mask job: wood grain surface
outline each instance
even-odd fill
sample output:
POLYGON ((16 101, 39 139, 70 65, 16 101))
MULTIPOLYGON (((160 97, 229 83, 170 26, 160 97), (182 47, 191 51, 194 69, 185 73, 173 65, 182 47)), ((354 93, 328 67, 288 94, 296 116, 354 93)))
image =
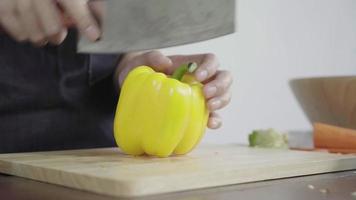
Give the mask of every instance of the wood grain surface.
POLYGON ((282 150, 254 149, 233 144, 229 145, 202 145, 189 155, 169 158, 133 157, 122 154, 119 149, 115 148, 44 152, 9 154, 0 154, 0 172, 50 183, 56 184, 107 195, 130 197, 179 191, 257 181, 296 176, 354 169, 356 168, 356 156, 332 154, 317 152, 305 152, 282 150))

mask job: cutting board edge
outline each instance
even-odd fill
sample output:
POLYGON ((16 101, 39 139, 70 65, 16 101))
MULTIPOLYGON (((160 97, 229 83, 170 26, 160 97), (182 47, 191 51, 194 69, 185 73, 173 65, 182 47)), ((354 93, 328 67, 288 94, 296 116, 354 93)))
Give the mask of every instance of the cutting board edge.
MULTIPOLYGON (((80 174, 72 172, 66 172, 63 174, 60 170, 56 169, 46 168, 38 166, 34 166, 22 163, 18 163, 14 164, 7 161, 0 160, 0 173, 2 173, 27 179, 56 185, 80 190, 99 194, 115 196, 120 197, 131 197, 134 192, 131 185, 136 184, 130 180, 122 180, 103 178, 99 176, 90 176, 87 174, 80 174), (97 187, 88 186, 84 184, 80 184, 80 186, 75 182, 79 182, 74 178, 79 175, 82 180, 82 178, 93 179, 92 181, 88 181, 85 183, 96 183, 97 187), (99 188, 102 183, 108 186, 108 182, 111 183, 112 191, 116 192, 108 192, 99 188), (50 176, 44 174, 36 177, 35 175, 39 173, 43 173, 44 172, 52 175, 50 176), (25 168, 30 169, 29 171, 36 173, 25 173, 26 170, 22 170, 25 168), (67 184, 62 184, 61 180, 65 179, 67 184), (7 168, 3 168, 4 165, 7 168), (117 191, 123 191, 118 193, 117 191), (58 179, 56 178, 61 177, 58 179)), ((109 187, 105 187, 106 190, 109 187)))
MULTIPOLYGON (((127 180, 121 181, 114 179, 111 180, 106 178, 84 175, 86 174, 81 174, 66 172, 65 174, 59 175, 63 173, 58 170, 28 165, 21 163, 16 163, 17 166, 14 168, 12 163, 0 160, 0 170, 4 173, 29 179, 57 185, 100 194, 118 197, 137 197, 184 191, 223 186, 246 183, 284 178, 294 177, 304 175, 310 175, 341 171, 352 170, 356 169, 356 161, 352 158, 345 158, 339 161, 342 165, 336 168, 332 169, 324 167, 324 169, 320 169, 315 162, 315 168, 309 170, 302 167, 295 170, 282 173, 278 175, 269 175, 262 178, 263 179, 251 176, 241 176, 238 178, 233 178, 226 174, 225 177, 217 179, 213 176, 210 178, 215 180, 214 184, 208 184, 190 185, 188 184, 173 188, 171 187, 160 188, 154 187, 146 187, 146 186, 158 181, 162 181, 164 180, 146 178, 139 182, 127 180), (46 170, 46 173, 51 173, 51 176, 42 175, 43 177, 38 178, 33 175, 22 173, 21 167, 31 168, 34 171, 46 170), (78 185, 75 177, 80 175, 81 180, 83 177, 88 179, 87 183, 94 183, 99 187, 93 187, 93 185, 78 185), (72 181, 61 184, 61 179, 70 180, 72 181), (1 167, 5 165, 11 166, 5 170, 1 167), (106 185, 105 190, 101 189, 100 185, 106 185), (112 187, 111 190, 108 190, 108 185, 112 187), (57 173, 59 174, 55 176, 52 175, 57 173), (60 177, 60 179, 56 179, 56 177, 60 177), (91 182, 90 179, 94 179, 91 182), (223 178, 227 177, 227 179, 223 178)), ((206 177, 202 182, 209 182, 209 177, 206 177)), ((325 165, 329 162, 324 161, 325 165)), ((231 173, 234 171, 230 171, 226 173, 231 173)), ((328 161, 332 163, 333 160, 328 161)), ((288 168, 288 165, 284 166, 288 168)))
MULTIPOLYGON (((303 170, 303 168, 296 170, 292 170, 296 172, 292 173, 288 172, 284 172, 283 174, 276 176, 271 175, 264 177, 262 181, 261 178, 254 177, 252 178, 248 177, 238 178, 240 180, 231 179, 231 176, 227 176, 229 178, 223 181, 219 181, 215 179, 215 184, 209 184, 205 185, 201 184, 198 187, 197 185, 193 186, 176 188, 175 190, 170 189, 168 190, 161 189, 159 193, 156 191, 157 189, 149 191, 139 189, 145 187, 137 187, 137 183, 136 185, 137 189, 132 189, 133 193, 128 197, 137 197, 149 195, 153 195, 169 193, 176 192, 194 190, 199 189, 216 187, 221 186, 225 186, 237 184, 241 184, 255 182, 270 180, 285 178, 290 178, 294 177, 303 176, 313 175, 327 173, 338 172, 343 171, 356 170, 356 160, 353 158, 346 158, 341 161, 343 166, 336 168, 332 169, 328 168, 321 169, 317 167, 317 164, 315 164, 316 168, 314 169, 309 169, 306 171, 303 170)), ((142 185, 148 185, 152 183, 143 181, 142 185)), ((160 180, 155 180, 158 181, 160 180)), ((206 181, 208 180, 203 180, 206 181)))

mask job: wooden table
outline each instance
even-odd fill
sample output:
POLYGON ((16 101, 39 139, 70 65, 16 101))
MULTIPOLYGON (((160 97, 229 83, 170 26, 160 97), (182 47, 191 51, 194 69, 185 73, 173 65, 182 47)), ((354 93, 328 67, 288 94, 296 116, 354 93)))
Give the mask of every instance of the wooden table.
MULTIPOLYGON (((283 199, 312 199, 316 200, 321 199, 336 199, 340 200, 347 199, 356 199, 356 196, 352 196, 352 192, 356 192, 356 170, 341 172, 291 178, 236 185, 207 189, 167 194, 155 196, 151 196, 135 199, 150 200, 156 199, 185 200, 192 199, 196 200, 205 199, 210 200, 215 199, 219 200, 252 199, 276 200, 283 199)), ((23 200, 38 200, 36 199, 58 200, 62 199, 69 200, 79 199, 84 200, 108 200, 121 199, 81 191, 60 186, 38 182, 21 178, 0 174, 0 199, 23 200)))

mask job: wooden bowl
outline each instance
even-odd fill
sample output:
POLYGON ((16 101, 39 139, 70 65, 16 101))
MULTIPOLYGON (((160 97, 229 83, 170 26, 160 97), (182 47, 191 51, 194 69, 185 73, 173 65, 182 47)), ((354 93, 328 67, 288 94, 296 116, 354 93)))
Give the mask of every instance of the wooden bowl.
POLYGON ((348 77, 335 77, 315 78, 295 79, 290 81, 290 85, 294 93, 294 94, 311 123, 320 122, 343 127, 348 128, 356 129, 356 76, 352 76, 348 77))

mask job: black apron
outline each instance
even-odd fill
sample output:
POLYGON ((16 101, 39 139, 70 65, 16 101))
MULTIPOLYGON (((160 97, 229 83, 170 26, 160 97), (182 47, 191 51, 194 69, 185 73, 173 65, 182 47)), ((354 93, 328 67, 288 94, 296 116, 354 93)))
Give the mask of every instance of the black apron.
POLYGON ((117 55, 85 55, 76 53, 76 33, 71 31, 63 44, 57 47, 48 45, 43 48, 36 48, 29 44, 21 44, 4 35, 0 35, 0 153, 68 149, 114 146, 112 126, 115 108, 117 103, 117 94, 114 90, 112 77, 114 69, 119 59, 117 55))

